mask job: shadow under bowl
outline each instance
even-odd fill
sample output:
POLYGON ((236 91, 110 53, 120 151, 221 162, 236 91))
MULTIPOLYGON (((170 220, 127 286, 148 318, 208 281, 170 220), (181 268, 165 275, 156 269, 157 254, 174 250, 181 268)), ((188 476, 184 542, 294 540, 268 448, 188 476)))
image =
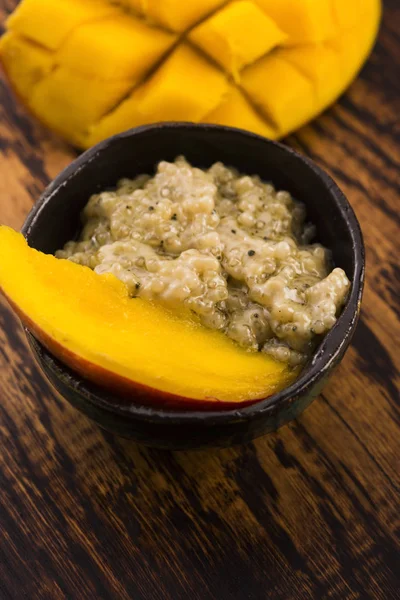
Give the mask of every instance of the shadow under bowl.
POLYGON ((204 124, 178 123, 162 123, 137 128, 112 137, 82 154, 52 182, 32 209, 22 229, 30 246, 46 253, 53 253, 78 234, 80 226, 80 213, 91 195, 113 187, 122 176, 132 178, 141 173, 152 173, 160 160, 172 160, 182 154, 195 166, 206 168, 216 161, 235 167, 242 173, 259 175, 263 180, 270 181, 279 189, 287 190, 306 205, 308 218, 317 228, 317 240, 331 250, 334 264, 344 269, 352 283, 351 290, 344 308, 334 327, 323 339, 309 363, 295 382, 279 393, 246 407, 221 411, 175 410, 140 404, 135 398, 129 403, 76 374, 52 355, 27 331, 28 340, 39 365, 56 390, 73 405, 108 431, 145 444, 161 448, 178 449, 225 446, 246 442, 278 428, 298 416, 320 392, 328 377, 344 356, 355 330, 359 314, 363 288, 365 263, 363 241, 359 225, 350 204, 330 177, 311 161, 285 146, 239 129, 204 124))

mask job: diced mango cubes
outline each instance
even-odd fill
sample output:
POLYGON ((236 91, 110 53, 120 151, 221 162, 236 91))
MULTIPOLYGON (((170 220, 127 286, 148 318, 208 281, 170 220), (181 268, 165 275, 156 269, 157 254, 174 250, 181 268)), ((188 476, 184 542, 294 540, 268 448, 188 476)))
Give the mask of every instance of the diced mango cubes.
POLYGON ((253 1, 245 0, 240 0, 229 4, 217 12, 211 17, 203 22, 190 33, 189 39, 217 62, 238 81, 241 69, 266 54, 273 48, 282 43, 287 37, 279 28, 274 21, 265 14, 253 1))
POLYGON ((317 105, 314 98, 312 84, 306 76, 279 55, 281 51, 277 50, 243 71, 242 78, 243 88, 262 112, 273 122, 281 136, 289 132, 295 125, 298 119, 303 122, 309 119, 315 110, 317 105))
POLYGON ((64 136, 68 136, 75 146, 84 146, 89 127, 92 123, 97 121, 117 103, 121 97, 127 93, 130 87, 130 80, 107 81, 107 94, 103 94, 105 82, 99 79, 93 79, 88 87, 86 77, 65 67, 58 67, 51 74, 36 85, 33 91, 30 101, 31 108, 34 113, 41 116, 46 125, 64 136))
POLYGON ((238 127, 256 133, 263 135, 269 138, 276 138, 278 134, 277 129, 258 113, 246 98, 242 92, 236 88, 232 86, 225 100, 214 110, 205 117, 204 121, 208 123, 220 124, 229 126, 238 127))
POLYGON ((94 127, 92 140, 97 140, 108 136, 113 131, 121 131, 130 127, 132 113, 135 114, 135 125, 167 120, 199 121, 220 104, 228 89, 228 83, 221 72, 187 44, 181 44, 147 82, 142 86, 136 89, 112 114, 108 115, 98 127, 94 127))
POLYGON ((173 44, 176 39, 176 35, 148 26, 141 20, 134 17, 126 18, 125 14, 120 13, 108 19, 85 24, 73 31, 57 54, 56 61, 64 66, 103 80, 131 79, 131 86, 142 78, 148 72, 173 44))

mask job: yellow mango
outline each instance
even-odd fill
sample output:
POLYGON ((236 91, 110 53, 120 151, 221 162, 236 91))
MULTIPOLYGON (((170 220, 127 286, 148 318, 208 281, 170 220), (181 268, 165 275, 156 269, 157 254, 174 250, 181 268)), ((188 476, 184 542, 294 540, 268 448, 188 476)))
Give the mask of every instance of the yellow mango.
POLYGON ((276 138, 278 134, 277 130, 262 117, 249 102, 241 91, 232 86, 225 100, 213 111, 204 117, 204 121, 208 123, 219 124, 237 127, 256 133, 263 135, 269 138, 276 138))
POLYGON ((131 9, 135 12, 141 15, 145 14, 146 8, 146 4, 147 0, 121 0, 121 3, 129 9, 131 9))
POLYGON ((90 139, 91 143, 109 136, 110 132, 123 130, 127 128, 127 124, 132 122, 130 114, 135 113, 135 125, 145 124, 151 121, 181 120, 188 121, 199 121, 220 103, 228 89, 228 84, 222 73, 210 63, 199 53, 187 44, 181 44, 146 83, 141 87, 137 88, 130 96, 98 125, 93 128, 90 139))
POLYGON ((56 62, 66 67, 86 74, 90 77, 105 79, 131 79, 131 85, 140 80, 172 45, 176 39, 175 34, 168 33, 149 26, 137 18, 121 13, 109 19, 85 24, 73 31, 56 55, 56 62), (99 65, 102 66, 99 74, 99 65))
POLYGON ((204 52, 208 54, 238 81, 240 77, 239 73, 241 69, 266 54, 273 48, 284 41, 287 37, 267 15, 250 0, 240 0, 227 5, 197 27, 190 33, 189 40, 200 47, 204 52))
POLYGON ((152 21, 175 32, 182 32, 188 29, 224 4, 226 0, 142 0, 142 7, 143 13, 152 21))
POLYGON ((68 136, 72 143, 78 146, 85 145, 89 128, 92 123, 99 120, 105 113, 109 111, 118 99, 127 93, 131 86, 130 80, 105 81, 93 79, 88 86, 88 80, 82 75, 75 71, 62 67, 57 67, 49 76, 38 83, 34 89, 30 103, 33 113, 42 115, 42 119, 47 126, 64 136, 68 136), (108 91, 107 95, 103 93, 105 84, 108 91))
POLYGON ((289 370, 286 364, 260 353, 249 353, 240 347, 223 333, 205 328, 186 314, 174 313, 140 298, 130 299, 126 286, 112 274, 99 275, 90 269, 66 260, 58 259, 29 248, 23 235, 0 225, 0 289, 10 301, 23 322, 52 353, 84 377, 111 389, 121 391, 133 397, 139 391, 141 401, 146 400, 146 390, 153 403, 166 403, 172 399, 183 406, 201 407, 247 403, 270 395, 284 388, 296 378, 298 371, 289 370))
POLYGON ((321 42, 334 36, 336 32, 332 6, 330 0, 255 0, 260 7, 267 13, 288 36, 286 42, 287 45, 321 42))
POLYGON ((337 25, 338 30, 346 30, 355 27, 363 18, 369 9, 368 5, 371 5, 370 0, 332 0, 334 17, 337 25))
POLYGON ((53 54, 47 49, 31 44, 16 34, 9 32, 4 35, 0 41, 0 52, 4 61, 8 66, 8 74, 18 95, 27 102, 30 99, 34 86, 47 75, 50 73, 53 65, 53 54))
POLYGON ((377 32, 380 15, 380 5, 374 0, 363 0, 364 13, 357 26, 347 30, 343 30, 340 34, 327 43, 337 53, 341 71, 343 86, 345 86, 354 78, 360 67, 358 59, 360 54, 365 56, 369 53, 377 32))
POLYGON ((59 48, 73 30, 80 25, 92 21, 101 19, 118 13, 118 9, 106 0, 23 0, 12 14, 7 21, 7 28, 45 47, 53 50, 59 48))
POLYGON ((186 0, 22 0, 7 23, 8 30, 0 46, 0 60, 14 88, 35 115, 74 144, 86 147, 103 138, 128 128, 155 121, 172 120, 208 121, 239 126, 273 138, 289 133, 317 115, 340 95, 359 71, 373 44, 380 22, 381 0, 186 0))
POLYGON ((296 68, 279 55, 281 50, 277 50, 244 70, 242 74, 242 84, 244 89, 259 109, 263 113, 271 120, 281 136, 289 132, 299 120, 303 122, 309 119, 316 109, 317 104, 314 96, 312 82, 296 68))
POLYGON ((315 92, 316 100, 321 109, 331 102, 334 97, 336 91, 340 85, 342 74, 337 52, 326 44, 315 44, 279 49, 279 57, 297 68, 299 72, 306 76, 312 82, 315 92))

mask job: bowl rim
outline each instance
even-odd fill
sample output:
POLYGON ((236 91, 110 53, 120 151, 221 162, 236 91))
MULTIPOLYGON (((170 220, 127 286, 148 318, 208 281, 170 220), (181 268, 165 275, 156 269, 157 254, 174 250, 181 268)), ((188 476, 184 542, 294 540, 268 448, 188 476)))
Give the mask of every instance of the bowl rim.
POLYGON ((272 147, 278 147, 283 152, 293 156, 320 179, 340 211, 351 237, 354 262, 354 270, 350 294, 340 316, 332 329, 327 333, 307 367, 305 374, 299 376, 291 385, 279 392, 247 406, 219 410, 206 408, 201 410, 181 409, 158 406, 129 403, 100 388, 97 393, 85 387, 92 384, 57 359, 26 329, 31 348, 40 360, 50 362, 56 370, 65 370, 72 386, 92 404, 108 411, 127 417, 155 422, 186 423, 197 423, 204 420, 218 424, 232 419, 249 420, 256 416, 261 416, 274 410, 280 405, 290 403, 296 398, 307 393, 322 380, 342 357, 351 341, 359 316, 364 286, 365 272, 365 250, 362 232, 359 223, 352 207, 342 191, 331 177, 312 160, 286 145, 240 128, 204 123, 196 123, 181 121, 167 121, 137 127, 109 137, 82 153, 57 175, 55 179, 48 185, 30 211, 21 229, 24 236, 28 238, 40 216, 41 211, 51 200, 61 187, 66 187, 68 183, 84 166, 96 160, 101 153, 108 150, 117 140, 139 136, 144 133, 164 129, 181 130, 189 133, 193 130, 216 130, 230 134, 241 135, 261 142, 272 147), (114 399, 107 401, 107 396, 114 399), (344 330, 344 334, 338 333, 344 330))

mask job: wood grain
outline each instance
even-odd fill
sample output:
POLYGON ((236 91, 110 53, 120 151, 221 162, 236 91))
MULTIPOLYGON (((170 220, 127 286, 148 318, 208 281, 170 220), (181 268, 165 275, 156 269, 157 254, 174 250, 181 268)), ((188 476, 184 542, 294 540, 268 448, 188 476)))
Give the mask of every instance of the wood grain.
MULTIPOLYGON (((174 453, 146 449, 106 434, 52 393, 33 362, 20 326, 2 299, 0 305, 0 600, 129 600, 217 600, 400 599, 400 476, 399 329, 400 65, 400 8, 397 0, 387 0, 380 40, 368 64, 341 102, 287 141, 328 170, 350 198, 362 225, 367 249, 368 271, 363 314, 353 345, 323 394, 300 419, 272 435, 243 447, 217 451, 174 453)), ((0 222, 19 227, 32 204, 50 180, 74 157, 74 152, 29 117, 0 78, 0 222)), ((15 0, 0 0, 0 22, 14 8, 15 0)))

